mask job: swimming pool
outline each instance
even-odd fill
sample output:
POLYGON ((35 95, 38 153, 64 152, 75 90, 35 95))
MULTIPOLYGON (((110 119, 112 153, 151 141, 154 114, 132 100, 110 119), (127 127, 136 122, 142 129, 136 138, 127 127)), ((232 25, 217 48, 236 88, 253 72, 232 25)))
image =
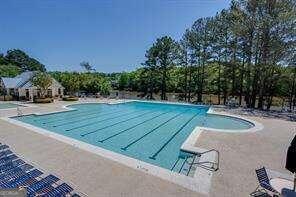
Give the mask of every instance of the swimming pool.
POLYGON ((12 103, 0 103, 0 109, 4 109, 15 108, 19 106, 19 105, 12 103))
POLYGON ((118 104, 97 104, 93 103, 71 105, 70 107, 76 110, 43 115, 30 115, 13 118, 20 121, 72 138, 109 150, 167 169, 188 175, 190 171, 190 167, 189 163, 196 159, 196 156, 180 151, 181 146, 196 126, 230 130, 247 129, 253 127, 251 123, 240 119, 216 115, 211 115, 207 114, 209 107, 205 106, 184 105, 143 102, 129 102, 118 104))

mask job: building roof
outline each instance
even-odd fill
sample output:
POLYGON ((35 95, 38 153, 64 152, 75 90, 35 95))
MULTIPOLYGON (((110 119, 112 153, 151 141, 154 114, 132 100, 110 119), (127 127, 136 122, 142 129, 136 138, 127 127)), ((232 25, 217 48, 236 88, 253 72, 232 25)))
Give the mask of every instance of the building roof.
POLYGON ((14 88, 18 86, 16 85, 20 82, 20 78, 11 78, 3 77, 2 80, 5 88, 14 88))
MULTIPOLYGON (((29 72, 24 72, 17 76, 13 78, 11 78, 3 77, 2 80, 5 88, 11 88, 15 89, 20 88, 26 88, 26 89, 34 86, 31 81, 31 80, 36 72, 32 71, 27 71, 29 72)), ((60 86, 61 86, 60 82, 59 84, 54 78, 53 80, 53 84, 60 86)))
POLYGON ((34 86, 31 81, 27 81, 23 86, 22 84, 22 88, 26 88, 26 89, 34 86))
MULTIPOLYGON (((27 71, 29 72, 24 72, 19 75, 15 76, 17 77, 11 78, 3 77, 2 80, 5 88, 21 88, 29 82, 30 82, 30 81, 36 72, 32 71, 27 71)), ((33 85, 31 83, 29 84, 33 85)))

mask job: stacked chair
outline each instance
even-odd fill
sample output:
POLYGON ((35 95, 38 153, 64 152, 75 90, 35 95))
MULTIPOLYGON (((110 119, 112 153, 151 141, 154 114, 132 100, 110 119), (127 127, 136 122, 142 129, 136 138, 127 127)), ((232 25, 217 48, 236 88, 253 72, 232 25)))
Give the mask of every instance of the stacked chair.
POLYGON ((62 182, 59 178, 51 174, 46 175, 41 171, 35 168, 21 159, 11 151, 7 145, 0 143, 0 188, 26 188, 27 192, 27 196, 32 197, 36 196, 53 197, 57 196, 61 197, 63 196, 80 197, 76 192, 75 194, 73 188, 67 184, 62 182))

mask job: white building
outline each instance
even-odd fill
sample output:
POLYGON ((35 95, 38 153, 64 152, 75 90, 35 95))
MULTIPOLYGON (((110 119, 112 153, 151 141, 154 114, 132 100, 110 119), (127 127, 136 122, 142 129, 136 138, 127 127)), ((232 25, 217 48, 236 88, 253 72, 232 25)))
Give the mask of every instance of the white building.
MULTIPOLYGON (((33 85, 31 81, 34 76, 35 72, 25 72, 13 78, 9 78, 5 77, 0 78, 0 86, 4 89, 6 93, 4 94, 12 96, 14 99, 21 100, 28 100, 32 101, 34 97, 38 97, 40 95, 40 91, 37 87, 33 85)), ((62 97, 64 93, 64 87, 58 82, 53 78, 52 79, 52 84, 48 89, 46 96, 51 97, 62 97)))

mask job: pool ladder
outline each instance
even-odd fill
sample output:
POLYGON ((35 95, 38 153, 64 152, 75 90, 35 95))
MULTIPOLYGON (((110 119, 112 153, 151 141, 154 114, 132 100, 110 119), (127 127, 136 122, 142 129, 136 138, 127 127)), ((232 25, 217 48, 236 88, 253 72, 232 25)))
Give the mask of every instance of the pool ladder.
POLYGON ((219 170, 220 160, 220 155, 219 151, 215 149, 213 149, 200 153, 195 153, 200 156, 207 153, 211 152, 215 152, 217 156, 217 157, 216 161, 212 162, 214 161, 208 161, 196 162, 192 163, 192 165, 196 165, 202 168, 206 169, 210 171, 217 171, 219 170), (206 164, 210 164, 210 166, 208 165, 206 164))
MULTIPOLYGON (((216 171, 219 169, 220 155, 219 151, 215 149, 212 149, 207 151, 199 153, 193 153, 188 151, 190 155, 183 157, 179 157, 175 162, 171 169, 171 171, 174 171, 187 176, 192 176, 197 167, 200 167, 207 170, 212 171, 216 171), (209 153, 210 152, 215 152, 216 154, 215 160, 213 161, 198 161, 201 155, 209 153)), ((188 152, 186 151, 184 151, 184 152, 188 152)))
POLYGON ((17 116, 19 117, 23 116, 23 113, 19 107, 17 107, 17 116))

